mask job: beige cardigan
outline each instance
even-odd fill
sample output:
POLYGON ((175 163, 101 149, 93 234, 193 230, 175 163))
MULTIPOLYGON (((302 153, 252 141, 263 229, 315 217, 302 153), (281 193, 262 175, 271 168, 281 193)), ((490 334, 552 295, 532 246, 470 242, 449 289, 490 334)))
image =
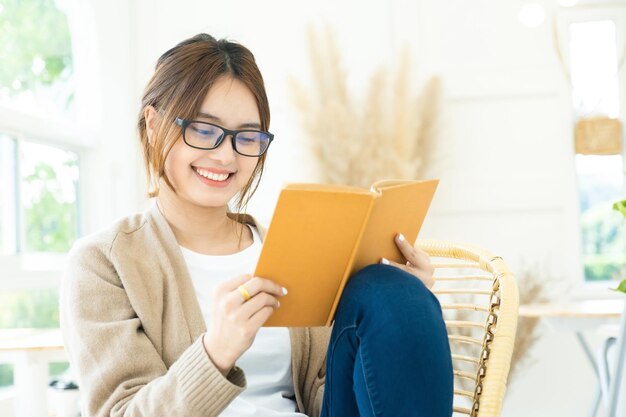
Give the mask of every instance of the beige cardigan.
MULTIPOLYGON (((61 288, 60 311, 61 326, 67 353, 80 385, 84 417, 124 416, 167 417, 217 416, 247 386, 244 372, 236 366, 225 378, 210 360, 200 340, 206 327, 182 253, 170 227, 154 203, 146 212, 124 218, 109 229, 79 240, 70 251, 61 288)), ((312 417, 319 417, 324 389, 325 361, 331 328, 290 328, 293 380, 298 410, 312 417)), ((257 227, 263 240, 266 230, 251 216, 247 214, 245 222, 257 227)))

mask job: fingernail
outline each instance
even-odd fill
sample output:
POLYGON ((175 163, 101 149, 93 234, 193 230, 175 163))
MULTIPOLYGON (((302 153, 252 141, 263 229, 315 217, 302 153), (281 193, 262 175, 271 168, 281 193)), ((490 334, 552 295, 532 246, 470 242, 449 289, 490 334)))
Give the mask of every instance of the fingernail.
POLYGON ((280 301, 277 301, 277 307, 280 307, 281 303, 280 305, 280 301))
POLYGON ((400 233, 398 237, 400 241, 405 241, 405 239, 403 235, 403 234, 400 233))
POLYGON ((381 261, 383 264, 388 265, 389 265, 389 260, 387 260, 387 259, 383 257, 381 261))
POLYGON ((288 294, 288 290, 284 287, 282 287, 282 289, 283 295, 287 295, 288 294))

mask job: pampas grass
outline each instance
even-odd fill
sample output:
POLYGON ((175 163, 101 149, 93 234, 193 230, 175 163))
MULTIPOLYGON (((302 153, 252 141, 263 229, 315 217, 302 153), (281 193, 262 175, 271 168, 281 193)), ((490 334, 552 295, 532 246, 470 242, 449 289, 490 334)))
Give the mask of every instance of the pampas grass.
POLYGON ((429 80, 419 95, 412 94, 411 73, 408 50, 404 49, 395 70, 380 68, 373 74, 367 91, 362 98, 348 92, 347 75, 342 66, 341 55, 332 31, 328 27, 320 34, 310 27, 307 33, 307 43, 312 72, 312 81, 306 83, 292 79, 291 84, 295 106, 300 115, 302 127, 319 168, 319 182, 357 186, 368 188, 374 181, 387 178, 400 179, 421 179, 431 158, 428 153, 436 137, 438 116, 441 99, 441 83, 435 76, 429 80))

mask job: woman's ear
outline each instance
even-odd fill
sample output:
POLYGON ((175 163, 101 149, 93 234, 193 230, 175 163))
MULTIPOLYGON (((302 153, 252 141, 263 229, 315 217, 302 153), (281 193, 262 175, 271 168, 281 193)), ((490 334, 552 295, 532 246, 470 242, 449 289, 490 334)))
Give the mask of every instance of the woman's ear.
POLYGON ((154 147, 154 130, 155 126, 159 119, 159 114, 153 106, 147 106, 144 111, 144 115, 146 126, 146 132, 150 145, 154 147))

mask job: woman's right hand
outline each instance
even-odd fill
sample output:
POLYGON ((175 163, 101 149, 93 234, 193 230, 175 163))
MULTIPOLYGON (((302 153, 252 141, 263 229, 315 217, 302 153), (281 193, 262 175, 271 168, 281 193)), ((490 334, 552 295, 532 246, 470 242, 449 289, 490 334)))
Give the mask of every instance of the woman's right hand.
POLYGON ((223 282, 217 286, 213 296, 211 317, 207 332, 204 336, 203 343, 206 351, 212 361, 223 374, 227 375, 235 363, 252 344, 259 329, 280 305, 278 298, 286 294, 283 287, 270 280, 246 274, 223 282), (244 301, 244 297, 237 287, 244 284, 250 296, 249 301, 244 301))

